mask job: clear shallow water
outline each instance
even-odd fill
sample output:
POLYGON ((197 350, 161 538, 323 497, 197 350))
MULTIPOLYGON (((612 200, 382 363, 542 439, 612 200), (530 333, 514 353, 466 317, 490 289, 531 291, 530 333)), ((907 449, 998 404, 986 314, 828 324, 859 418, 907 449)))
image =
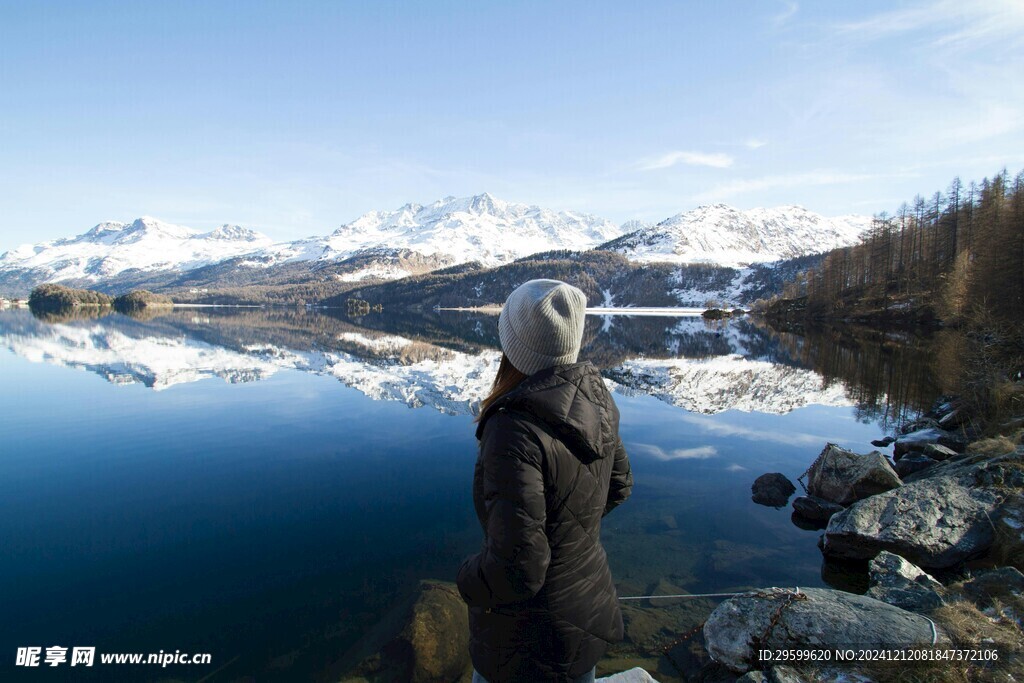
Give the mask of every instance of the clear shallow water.
MULTIPOLYGON (((493 376, 497 357, 494 317, 367 319, 362 326, 327 316, 202 310, 141 321, 113 315, 97 319, 40 321, 24 311, 0 311, 0 524, 5 559, 0 565, 0 649, 8 672, 38 679, 43 672, 13 669, 15 649, 29 645, 96 646, 99 652, 211 652, 213 666, 150 671, 143 667, 116 667, 120 680, 196 679, 231 661, 219 681, 257 673, 259 680, 303 680, 325 671, 420 578, 452 579, 460 563, 481 542, 469 494, 476 447, 470 410, 493 376)), ((795 482, 828 440, 866 451, 882 431, 846 400, 846 390, 799 366, 769 335, 746 323, 709 327, 699 319, 589 320, 583 358, 593 359, 613 385, 636 482, 632 498, 604 521, 603 538, 622 595, 651 590, 660 579, 694 593, 768 585, 824 586, 817 535, 792 525, 789 510, 761 507, 750 501, 750 484, 763 472, 780 471, 795 482)), ((111 667, 84 674, 109 679, 111 667)))

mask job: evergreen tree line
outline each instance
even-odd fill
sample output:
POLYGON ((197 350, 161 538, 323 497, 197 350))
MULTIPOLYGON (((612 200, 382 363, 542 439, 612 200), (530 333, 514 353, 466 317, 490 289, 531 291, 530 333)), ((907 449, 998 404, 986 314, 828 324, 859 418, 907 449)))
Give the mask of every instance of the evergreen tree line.
MULTIPOLYGON (((345 293, 322 301, 323 305, 344 307, 348 298, 362 299, 372 304, 381 303, 385 309, 476 306, 503 303, 511 291, 527 280, 539 278, 559 279, 577 287, 587 296, 588 305, 597 306, 604 302, 606 291, 615 292, 614 306, 680 306, 676 291, 713 292, 728 288, 738 272, 732 268, 707 264, 634 263, 615 252, 592 250, 580 252, 558 250, 531 255, 501 266, 485 269, 455 267, 393 281, 359 286, 345 293)), ((705 303, 702 296, 697 305, 705 303)))
POLYGON ((928 311, 947 321, 978 322, 981 317, 992 316, 1002 322, 1018 323, 1024 319, 1024 171, 1011 178, 1005 169, 992 178, 965 185, 956 177, 944 192, 937 192, 928 199, 917 195, 911 204, 902 204, 894 216, 883 212, 875 217, 861 244, 831 251, 819 265, 785 287, 784 298, 807 297, 808 313, 824 316, 842 315, 844 310, 853 307, 873 309, 886 313, 911 308, 928 311))
POLYGON ((57 311, 73 309, 84 306, 97 307, 111 306, 118 310, 134 310, 156 305, 161 306, 168 306, 172 304, 171 298, 144 290, 135 290, 114 298, 102 292, 85 289, 78 289, 56 284, 42 284, 33 289, 29 298, 29 306, 35 310, 57 311))
POLYGON ((29 298, 29 306, 35 308, 71 308, 84 305, 99 306, 110 306, 113 301, 112 297, 100 292, 83 289, 76 289, 56 284, 42 284, 33 289, 29 298))

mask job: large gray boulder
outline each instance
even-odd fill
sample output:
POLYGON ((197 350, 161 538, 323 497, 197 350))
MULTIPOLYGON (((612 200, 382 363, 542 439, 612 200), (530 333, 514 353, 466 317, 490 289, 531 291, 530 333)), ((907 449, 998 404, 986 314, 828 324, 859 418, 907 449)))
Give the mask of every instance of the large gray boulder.
POLYGON ((844 647, 873 648, 892 648, 930 645, 933 641, 932 623, 924 617, 869 597, 834 590, 817 588, 801 588, 801 596, 793 600, 792 589, 768 588, 731 598, 723 602, 714 610, 705 623, 703 631, 707 651, 713 659, 736 672, 747 672, 758 664, 756 650, 760 648, 844 647))
POLYGON ((929 611, 939 607, 944 603, 941 594, 944 590, 942 584, 929 574, 900 556, 883 550, 869 564, 869 575, 870 587, 866 595, 898 607, 912 611, 929 611))
POLYGON ((901 479, 884 456, 877 451, 862 455, 829 443, 809 470, 807 490, 809 494, 837 504, 846 506, 864 498, 894 489, 901 485, 901 479))
POLYGON ((853 559, 871 559, 881 551, 888 550, 925 568, 948 568, 987 549, 993 543, 993 530, 989 515, 997 505, 999 496, 987 489, 969 488, 952 476, 919 479, 891 491, 862 500, 831 518, 824 534, 823 552, 828 556, 853 559))

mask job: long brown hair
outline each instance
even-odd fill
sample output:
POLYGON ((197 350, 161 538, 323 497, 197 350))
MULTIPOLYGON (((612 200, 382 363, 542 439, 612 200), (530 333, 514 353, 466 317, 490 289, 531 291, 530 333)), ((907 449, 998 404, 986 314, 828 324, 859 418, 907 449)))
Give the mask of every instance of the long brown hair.
POLYGON ((515 368, 507 356, 503 353, 491 390, 488 396, 482 399, 479 412, 474 421, 478 422, 488 407, 498 399, 519 385, 527 376, 515 368))

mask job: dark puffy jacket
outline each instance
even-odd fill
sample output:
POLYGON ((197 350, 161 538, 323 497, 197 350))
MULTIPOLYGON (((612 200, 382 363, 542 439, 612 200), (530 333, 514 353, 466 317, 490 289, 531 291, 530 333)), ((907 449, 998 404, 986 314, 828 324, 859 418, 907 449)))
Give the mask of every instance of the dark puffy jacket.
POLYGON ((485 536, 483 550, 463 563, 458 575, 458 587, 470 610, 470 654, 475 668, 491 683, 514 681, 571 681, 592 669, 611 643, 622 639, 623 625, 616 591, 600 539, 601 517, 629 497, 633 481, 629 461, 618 432, 619 412, 596 367, 588 361, 541 370, 489 406, 476 427, 481 447, 474 474, 473 500, 485 536))

